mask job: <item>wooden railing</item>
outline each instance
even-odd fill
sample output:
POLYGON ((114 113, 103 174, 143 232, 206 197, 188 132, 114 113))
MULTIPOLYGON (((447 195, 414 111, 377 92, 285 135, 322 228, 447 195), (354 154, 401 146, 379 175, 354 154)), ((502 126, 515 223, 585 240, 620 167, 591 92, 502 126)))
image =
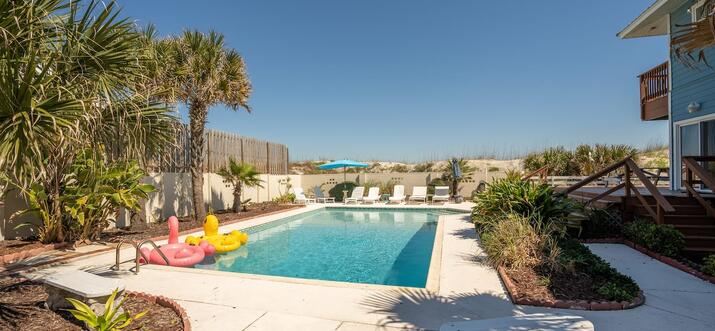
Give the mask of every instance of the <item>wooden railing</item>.
POLYGON ((624 188, 624 195, 626 199, 622 200, 626 209, 628 201, 632 193, 636 196, 648 213, 657 223, 662 224, 664 221, 664 216, 665 212, 675 212, 674 208, 645 174, 629 156, 618 162, 609 166, 573 185, 562 192, 568 194, 604 176, 623 167, 623 181, 619 184, 599 194, 585 203, 587 204, 599 200, 624 188), (656 211, 651 207, 645 198, 634 184, 630 178, 633 173, 643 185, 650 195, 655 199, 656 205, 656 211))
POLYGON ((715 208, 706 200, 702 196, 695 188, 695 185, 701 184, 712 190, 715 190, 715 176, 698 162, 711 162, 715 161, 715 156, 687 156, 682 158, 682 162, 685 169, 685 180, 683 181, 683 185, 686 189, 689 196, 694 198, 698 201, 700 205, 704 207, 708 216, 715 217, 715 208), (695 179, 696 175, 698 179, 695 179))
POLYGON ((548 178, 549 171, 549 167, 550 166, 546 165, 527 174, 522 177, 522 180, 529 180, 533 177, 537 175, 538 175, 541 182, 546 183, 548 178))
POLYGON ((646 120, 659 119, 667 115, 668 111, 667 106, 667 98, 663 99, 669 92, 668 63, 667 61, 639 75, 640 83, 641 119, 646 120))

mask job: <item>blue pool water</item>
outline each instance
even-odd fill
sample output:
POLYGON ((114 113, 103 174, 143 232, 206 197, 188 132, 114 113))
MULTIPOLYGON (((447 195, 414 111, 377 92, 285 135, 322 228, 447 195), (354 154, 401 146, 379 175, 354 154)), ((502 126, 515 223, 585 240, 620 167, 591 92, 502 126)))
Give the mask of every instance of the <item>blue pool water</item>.
POLYGON ((235 251, 209 258, 195 267, 204 269, 311 279, 416 287, 425 287, 436 231, 438 215, 449 211, 437 210, 325 208, 246 229, 249 234, 249 243, 235 251))

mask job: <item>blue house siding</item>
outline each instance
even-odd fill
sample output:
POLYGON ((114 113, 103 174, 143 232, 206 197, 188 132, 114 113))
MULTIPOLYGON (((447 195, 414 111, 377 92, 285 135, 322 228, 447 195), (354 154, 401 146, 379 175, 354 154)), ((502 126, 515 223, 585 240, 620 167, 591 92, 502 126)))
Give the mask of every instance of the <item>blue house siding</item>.
MULTIPOLYGON (((676 122, 692 118, 715 113, 715 46, 706 50, 705 54, 709 62, 714 68, 709 68, 703 64, 697 69, 689 68, 680 63, 671 53, 672 80, 671 93, 671 121, 676 122), (701 110, 692 114, 688 112, 687 107, 692 102, 698 102, 701 106, 701 110)), ((676 31, 681 28, 676 27, 677 24, 683 24, 691 22, 691 16, 687 11, 692 5, 694 1, 689 1, 675 11, 671 13, 671 31, 676 31)))

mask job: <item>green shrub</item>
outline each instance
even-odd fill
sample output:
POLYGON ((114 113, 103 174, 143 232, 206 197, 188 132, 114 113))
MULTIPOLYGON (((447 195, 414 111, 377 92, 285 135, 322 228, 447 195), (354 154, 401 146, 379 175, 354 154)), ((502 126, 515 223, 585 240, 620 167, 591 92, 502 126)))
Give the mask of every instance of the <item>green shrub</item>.
POLYGON ((292 203, 294 202, 296 197, 294 193, 285 193, 272 199, 273 202, 280 203, 292 203))
POLYGON ((115 289, 109 297, 105 305, 105 309, 103 315, 98 315, 85 303, 72 298, 66 298, 72 305, 75 309, 67 309, 74 317, 83 322, 89 329, 99 331, 116 331, 121 330, 127 327, 135 320, 142 318, 148 311, 145 311, 132 316, 127 312, 120 313, 120 309, 122 309, 126 300, 126 296, 121 299, 115 306, 115 298, 118 293, 118 289, 115 289))
POLYGON ((592 279, 594 291, 608 300, 623 301, 629 301, 638 295, 639 289, 637 285, 630 277, 620 274, 605 261, 591 252, 589 248, 575 240, 570 239, 559 241, 560 254, 559 257, 559 264, 575 275, 584 274, 592 279))
POLYGON ((549 175, 568 176, 589 175, 630 155, 635 155, 638 150, 628 145, 613 145, 598 144, 594 145, 579 145, 572 151, 567 150, 563 147, 548 148, 540 152, 531 153, 524 158, 523 163, 525 171, 534 171, 544 166, 549 165, 549 175))
POLYGON ((343 190, 344 190, 348 191, 348 195, 350 195, 353 189, 357 186, 359 186, 354 182, 344 182, 336 185, 331 189, 329 191, 329 196, 334 197, 336 201, 343 201, 343 190))
POLYGON ((565 176, 577 174, 577 169, 575 165, 572 161, 573 157, 573 153, 562 147, 555 147, 553 148, 549 148, 541 152, 535 153, 531 153, 525 157, 523 161, 525 170, 528 171, 534 171, 544 166, 549 165, 549 174, 552 175, 565 176))
POLYGON ((582 223, 583 229, 581 236, 583 238, 605 238, 622 237, 623 225, 622 219, 618 210, 606 209, 592 209, 588 214, 588 220, 582 223))
POLYGON ((578 203, 562 195, 554 195, 553 188, 545 184, 522 180, 517 176, 511 175, 504 178, 495 180, 486 186, 485 191, 476 193, 474 200, 473 217, 476 223, 483 223, 480 225, 488 225, 489 219, 511 213, 515 213, 531 219, 533 223, 552 222, 561 222, 571 212, 583 209, 578 203))
POLYGON ((684 247, 685 243, 683 234, 677 230, 671 225, 657 224, 642 220, 636 220, 625 225, 623 229, 623 233, 626 238, 637 244, 645 247, 652 251, 671 257, 678 257, 684 247))
POLYGON ((715 254, 706 257, 703 262, 702 272, 703 272, 711 276, 715 276, 715 254))

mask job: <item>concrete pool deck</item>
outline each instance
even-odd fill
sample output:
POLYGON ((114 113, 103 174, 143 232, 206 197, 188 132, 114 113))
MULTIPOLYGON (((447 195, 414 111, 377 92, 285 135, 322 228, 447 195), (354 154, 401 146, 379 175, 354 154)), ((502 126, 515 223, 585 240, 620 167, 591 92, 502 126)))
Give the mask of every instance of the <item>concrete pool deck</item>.
MULTIPOLYGON (((143 266, 137 276, 127 271, 130 265, 122 264, 122 271, 116 272, 108 269, 114 262, 114 252, 71 260, 62 265, 45 268, 27 273, 29 277, 36 278, 66 270, 79 269, 110 277, 121 278, 129 290, 167 296, 175 300, 186 309, 195 330, 229 329, 234 330, 375 330, 418 329, 437 330, 445 322, 484 319, 535 313, 566 313, 583 316, 593 322, 597 330, 618 330, 623 329, 656 330, 684 329, 689 330, 715 330, 715 316, 711 313, 715 303, 715 286, 661 263, 623 245, 593 244, 588 246, 623 273, 632 276, 646 293, 646 305, 626 311, 600 312, 539 308, 513 305, 508 299, 496 272, 484 263, 485 256, 479 246, 473 226, 467 215, 445 215, 441 220, 443 227, 439 288, 435 290, 278 278, 155 266, 143 266)), ((222 227, 222 231, 246 227, 321 208, 321 204, 222 227)), ((443 206, 468 210, 469 204, 443 206)), ((130 256, 129 250, 123 250, 123 260, 130 256)), ((423 208, 442 207, 421 205, 408 207, 423 208)), ((397 206, 387 208, 405 208, 404 204, 397 206)))

